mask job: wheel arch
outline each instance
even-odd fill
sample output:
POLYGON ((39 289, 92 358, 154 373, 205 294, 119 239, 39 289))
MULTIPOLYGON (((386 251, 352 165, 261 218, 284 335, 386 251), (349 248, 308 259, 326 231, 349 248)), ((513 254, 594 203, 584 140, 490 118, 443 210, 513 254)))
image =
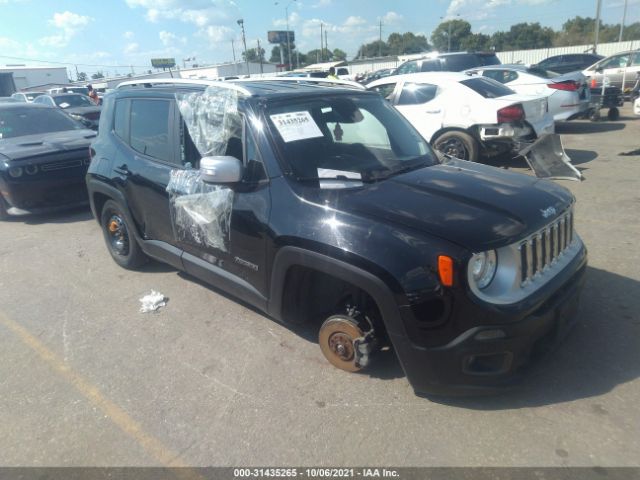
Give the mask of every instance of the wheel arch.
POLYGON ((278 252, 274 260, 271 277, 270 298, 268 308, 269 314, 283 322, 284 314, 287 279, 290 272, 296 268, 303 268, 327 275, 354 286, 361 290, 373 300, 381 316, 381 320, 389 334, 406 334, 400 316, 398 306, 391 288, 379 277, 361 268, 346 262, 317 252, 294 246, 284 246, 278 252))

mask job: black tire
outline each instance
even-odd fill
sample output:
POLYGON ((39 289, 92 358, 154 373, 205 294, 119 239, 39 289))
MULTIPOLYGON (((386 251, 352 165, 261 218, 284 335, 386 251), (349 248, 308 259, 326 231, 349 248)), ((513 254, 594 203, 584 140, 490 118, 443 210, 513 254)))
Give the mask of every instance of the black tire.
POLYGON ((619 109, 617 107, 613 107, 609 109, 607 117, 609 121, 615 121, 619 119, 620 115, 619 109))
POLYGON ((477 162, 479 157, 479 143, 470 135, 461 131, 450 131, 442 134, 433 141, 434 148, 448 155, 464 160, 468 160, 473 162, 477 162))
POLYGON ((132 228, 129 224, 119 205, 114 200, 107 200, 104 205, 101 214, 101 226, 108 250, 115 262, 122 267, 128 269, 136 269, 148 261, 148 258, 141 249, 132 233, 132 228))
POLYGON ((1 195, 0 197, 0 221, 5 220, 9 218, 4 200, 1 195))

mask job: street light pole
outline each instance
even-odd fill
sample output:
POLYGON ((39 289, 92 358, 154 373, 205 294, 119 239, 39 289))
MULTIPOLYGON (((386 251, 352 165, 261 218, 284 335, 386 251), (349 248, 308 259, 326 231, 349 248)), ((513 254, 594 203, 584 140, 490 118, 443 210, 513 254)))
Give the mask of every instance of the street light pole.
POLYGON ((619 38, 619 42, 622 42, 624 26, 625 24, 627 8, 627 0, 624 1, 624 5, 622 21, 620 28, 619 38))
POLYGON ((241 26, 243 45, 244 49, 244 53, 247 70, 247 75, 250 76, 249 62, 247 52, 245 33, 244 24, 243 18, 236 21, 241 26))
POLYGON ((290 37, 288 18, 289 18, 288 13, 288 9, 291 4, 297 0, 292 0, 286 5, 285 10, 286 18, 287 40, 288 62, 288 69, 291 70, 291 63, 292 65, 291 58, 290 37))

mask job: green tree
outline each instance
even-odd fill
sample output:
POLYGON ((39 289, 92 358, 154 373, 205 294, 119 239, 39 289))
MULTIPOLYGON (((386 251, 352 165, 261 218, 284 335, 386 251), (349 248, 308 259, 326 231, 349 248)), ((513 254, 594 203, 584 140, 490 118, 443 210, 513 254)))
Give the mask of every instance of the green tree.
POLYGON ((314 49, 306 53, 306 59, 308 64, 327 62, 332 61, 333 57, 333 53, 329 50, 323 49, 324 50, 318 49, 314 49))
POLYGON ((251 48, 246 51, 246 57, 243 51, 242 54, 243 60, 256 63, 261 62, 265 62, 265 50, 261 47, 259 53, 257 48, 251 48))
POLYGON ((440 51, 450 51, 454 52, 460 50, 462 42, 471 35, 471 26, 469 22, 459 19, 452 20, 448 20, 439 24, 433 32, 431 36, 431 41, 434 47, 440 51))
POLYGON ((83 72, 79 72, 77 75, 77 81, 81 82, 86 81, 87 81, 88 77, 87 73, 83 72))
POLYGON ((367 44, 363 44, 360 48, 359 56, 363 58, 383 56, 391 55, 391 51, 388 44, 383 41, 377 40, 367 44))
POLYGON ((105 76, 102 71, 97 71, 91 75, 91 79, 97 80, 95 79, 101 79, 105 77, 105 76))
MULTIPOLYGON (((276 44, 271 51, 271 55, 269 61, 272 63, 281 64, 281 59, 280 54, 281 46, 276 44)), ((290 42, 291 52, 291 60, 293 68, 297 68, 297 56, 303 56, 296 51, 296 47, 294 42, 290 42)), ((288 61, 288 51, 287 46, 285 43, 282 47, 282 63, 287 65, 288 61)))
POLYGON ((482 51, 491 50, 493 46, 491 36, 479 33, 477 34, 472 34, 466 37, 461 40, 461 49, 469 51, 482 51))
POLYGON ((416 53, 424 52, 429 50, 429 45, 426 37, 422 35, 416 35, 411 32, 406 32, 402 34, 396 33, 390 34, 387 40, 388 47, 391 54, 396 55, 416 53))
POLYGON ((336 61, 345 61, 347 58, 347 53, 342 50, 338 48, 335 48, 332 53, 333 55, 333 59, 336 61))

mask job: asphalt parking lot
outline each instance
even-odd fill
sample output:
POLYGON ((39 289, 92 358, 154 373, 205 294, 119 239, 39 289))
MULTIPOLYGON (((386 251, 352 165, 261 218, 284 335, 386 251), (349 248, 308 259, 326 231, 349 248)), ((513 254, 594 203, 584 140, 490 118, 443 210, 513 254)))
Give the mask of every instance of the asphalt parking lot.
MULTIPOLYGON (((468 466, 640 466, 640 254, 637 248, 640 237, 640 155, 619 155, 640 148, 640 118, 633 118, 627 103, 618 122, 575 121, 558 127, 567 151, 587 179, 583 182, 561 182, 577 196, 576 228, 589 249, 590 260, 576 327, 563 346, 534 371, 521 390, 496 397, 451 400, 416 398, 395 359, 388 354, 367 374, 349 374, 329 366, 316 344, 300 332, 294 332, 168 266, 152 263, 139 272, 124 271, 110 259, 98 226, 87 209, 0 223, 0 443, 0 466, 295 465, 468 466), (139 298, 153 289, 169 297, 168 305, 156 314, 139 314, 139 298)), ((495 162, 498 166, 528 172, 521 160, 495 162)))

